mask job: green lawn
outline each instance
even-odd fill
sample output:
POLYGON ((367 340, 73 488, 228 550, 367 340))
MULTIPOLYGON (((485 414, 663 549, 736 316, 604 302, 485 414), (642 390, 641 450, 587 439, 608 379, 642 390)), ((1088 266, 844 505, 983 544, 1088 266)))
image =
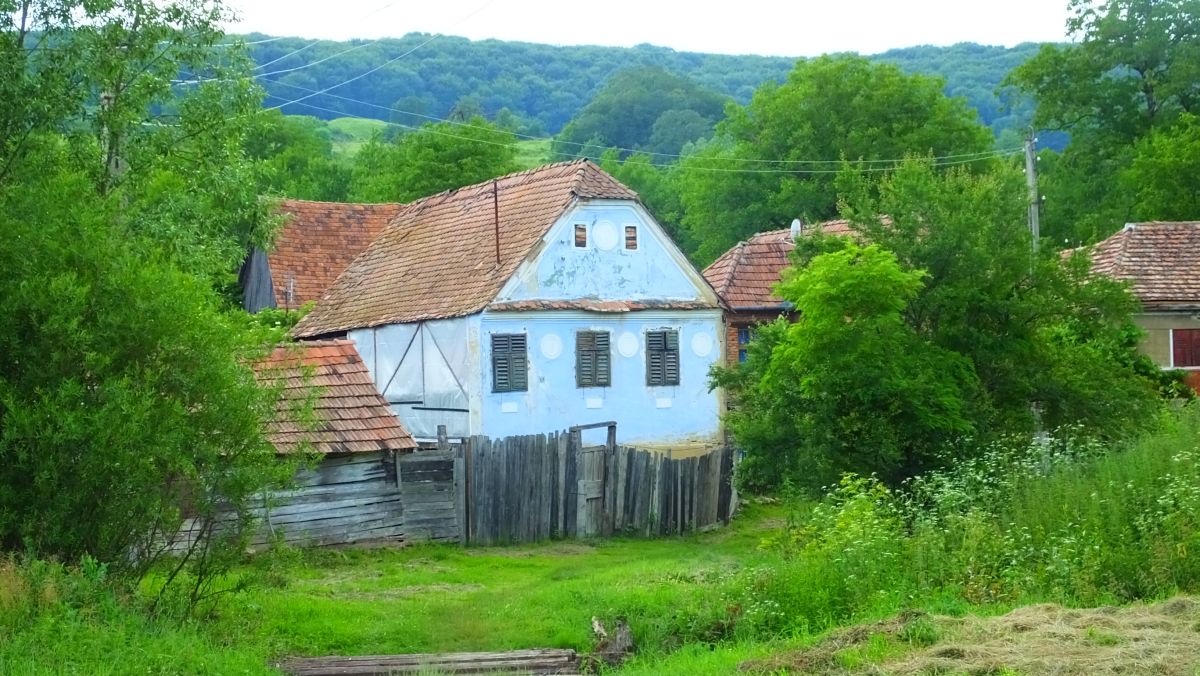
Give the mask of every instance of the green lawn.
POLYGON ((524 546, 471 549, 448 546, 420 546, 401 549, 318 551, 278 558, 264 557, 251 570, 278 585, 261 588, 229 602, 211 631, 223 640, 263 647, 272 655, 364 654, 496 650, 541 647, 566 647, 586 651, 592 649, 591 620, 596 616, 611 626, 616 617, 626 617, 647 659, 656 658, 707 632, 719 639, 724 627, 696 626, 698 618, 713 618, 715 626, 726 611, 717 589, 722 581, 759 557, 758 544, 765 532, 778 524, 778 510, 752 506, 730 528, 689 537, 654 540, 621 539, 589 542, 566 541, 524 546))

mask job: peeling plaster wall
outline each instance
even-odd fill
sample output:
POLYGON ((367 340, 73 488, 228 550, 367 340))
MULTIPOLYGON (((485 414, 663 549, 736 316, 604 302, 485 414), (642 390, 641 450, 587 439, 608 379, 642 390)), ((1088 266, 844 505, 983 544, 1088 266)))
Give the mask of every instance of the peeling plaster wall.
POLYGON ((525 300, 569 300, 583 298, 613 300, 716 300, 699 275, 640 205, 627 201, 580 202, 551 228, 533 259, 523 264, 500 292, 496 301, 525 300), (625 229, 628 225, 637 229, 637 249, 626 249, 625 229), (575 247, 575 228, 576 224, 586 226, 587 246, 575 247))
MULTIPOLYGON (((560 430, 572 425, 616 420, 619 442, 636 445, 684 447, 719 443, 721 402, 717 392, 708 392, 707 379, 710 366, 723 359, 723 326, 719 310, 695 310, 687 311, 651 311, 627 313, 597 313, 562 311, 483 313, 481 333, 483 372, 475 387, 482 393, 482 419, 484 434, 496 437, 560 430), (528 341, 528 391, 493 393, 490 339, 492 333, 525 333, 528 341), (601 388, 578 388, 575 373, 575 333, 590 330, 610 331, 612 386, 601 388), (680 385, 668 387, 646 386, 645 332, 665 328, 680 331, 680 385)), ((596 438, 585 439, 591 444, 603 437, 600 429, 596 438)))

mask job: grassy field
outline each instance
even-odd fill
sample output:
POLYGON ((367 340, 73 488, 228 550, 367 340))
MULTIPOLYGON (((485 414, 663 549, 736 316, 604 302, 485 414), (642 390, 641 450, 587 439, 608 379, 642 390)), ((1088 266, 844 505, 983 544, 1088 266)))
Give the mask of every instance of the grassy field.
POLYGON ((0 673, 269 673, 272 660, 291 655, 356 654, 492 650, 540 647, 592 648, 591 618, 597 617, 611 627, 618 616, 628 620, 641 651, 630 673, 660 673, 662 659, 703 666, 705 673, 721 673, 747 657, 765 656, 768 646, 760 644, 718 652, 703 648, 677 649, 703 635, 722 640, 731 629, 720 622, 728 613, 720 592, 728 578, 758 561, 760 540, 779 526, 782 512, 777 506, 749 506, 731 527, 695 536, 654 540, 621 539, 599 542, 563 542, 466 550, 453 546, 421 546, 398 549, 292 550, 260 556, 240 572, 258 583, 251 591, 226 599, 211 618, 182 625, 150 622, 103 595, 80 599, 63 591, 81 584, 68 574, 50 575, 32 585, 20 581, 10 561, 8 580, 0 575, 0 630, 10 629, 9 640, 0 645, 0 673), (21 608, 18 600, 33 597, 36 608, 21 608), (697 618, 714 618, 714 626, 697 625, 697 618))
MULTIPOLYGON (((334 154, 339 157, 350 158, 376 133, 387 129, 387 123, 380 120, 344 117, 334 119, 327 122, 331 135, 334 154)), ((515 162, 520 170, 530 169, 567 158, 551 156, 551 139, 517 140, 515 162)))
POLYGON ((611 627, 619 617, 628 621, 639 651, 620 674, 723 674, 750 663, 765 673, 1119 673, 1156 665, 1156 673, 1195 674, 1200 656, 1200 604, 1185 595, 1159 605, 1140 605, 1200 591, 1200 408, 1164 415, 1160 430, 1139 439, 1107 446, 1065 437, 1050 442, 990 447, 984 454, 895 491, 866 478, 848 478, 820 501, 748 505, 730 527, 692 536, 651 540, 625 539, 466 549, 454 546, 300 551, 288 549, 257 555, 236 571, 251 587, 225 599, 212 614, 186 622, 147 619, 135 599, 119 597, 95 563, 74 568, 0 558, 0 673, 270 673, 273 661, 289 656, 499 650, 538 647, 593 648, 592 617, 611 627))
POLYGON ((520 169, 530 169, 569 158, 553 156, 551 152, 551 139, 534 139, 532 140, 521 140, 516 143, 517 152, 516 157, 516 162, 520 169))
POLYGON ((702 633, 722 634, 725 628, 693 626, 695 618, 724 616, 719 584, 757 559, 760 539, 779 524, 780 510, 753 506, 731 528, 684 538, 575 542, 465 550, 451 546, 314 552, 260 561, 254 570, 276 586, 255 591, 227 606, 214 632, 268 647, 271 655, 363 654, 495 650, 540 647, 592 648, 591 620, 595 616, 611 627, 617 617, 627 618, 646 659, 652 661, 702 633))
POLYGON ((387 127, 387 123, 379 120, 360 118, 343 117, 327 121, 330 131, 334 154, 343 157, 353 156, 363 144, 371 138, 375 133, 384 131, 387 127))

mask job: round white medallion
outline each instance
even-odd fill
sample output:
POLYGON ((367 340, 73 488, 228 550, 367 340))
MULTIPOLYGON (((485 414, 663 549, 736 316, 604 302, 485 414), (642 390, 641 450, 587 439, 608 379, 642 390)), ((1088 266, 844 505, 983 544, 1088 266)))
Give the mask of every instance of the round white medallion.
POLYGON ((624 332, 619 337, 617 343, 617 349, 622 356, 628 358, 635 356, 637 354, 639 341, 636 335, 630 332, 624 332))
POLYGON ((562 341, 556 334, 548 334, 543 336, 540 342, 540 349, 543 356, 549 360, 553 360, 561 355, 563 346, 562 341))
POLYGON ((692 337, 691 344, 693 352, 700 357, 706 357, 712 352, 713 346, 713 341, 710 335, 702 332, 696 334, 692 337))
POLYGON ((599 221, 593 225, 592 230, 593 239, 597 248, 603 250, 611 250, 615 248, 619 241, 619 237, 617 228, 612 222, 606 221, 599 221))

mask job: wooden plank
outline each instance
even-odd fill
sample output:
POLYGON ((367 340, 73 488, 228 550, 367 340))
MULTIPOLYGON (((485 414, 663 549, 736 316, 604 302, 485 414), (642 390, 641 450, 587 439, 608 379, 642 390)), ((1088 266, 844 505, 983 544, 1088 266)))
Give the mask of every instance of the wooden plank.
POLYGON ((486 653, 466 653, 363 656, 355 657, 325 657, 291 658, 277 665, 283 672, 295 676, 330 676, 339 674, 472 673, 579 674, 580 659, 574 650, 550 649, 486 653))
POLYGON ((579 431, 571 431, 568 436, 567 448, 565 454, 566 473, 564 483, 564 536, 572 538, 579 538, 578 527, 578 482, 581 447, 581 435, 579 431))
POLYGON ((554 521, 555 526, 552 535, 556 537, 568 537, 566 525, 566 517, 567 511, 565 506, 566 492, 566 483, 567 453, 569 442, 569 434, 557 434, 556 456, 557 472, 554 496, 555 504, 553 510, 554 521))

